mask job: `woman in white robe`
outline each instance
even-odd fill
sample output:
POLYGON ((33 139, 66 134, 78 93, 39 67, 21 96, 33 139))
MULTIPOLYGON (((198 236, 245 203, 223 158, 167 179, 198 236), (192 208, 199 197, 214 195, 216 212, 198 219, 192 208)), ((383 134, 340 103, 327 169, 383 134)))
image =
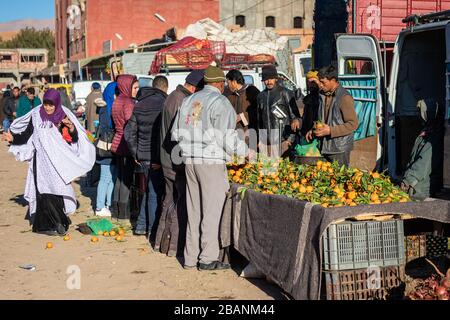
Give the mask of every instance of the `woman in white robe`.
POLYGON ((68 216, 76 211, 77 205, 76 197, 71 184, 74 180, 90 171, 95 163, 95 148, 88 138, 85 130, 79 123, 70 110, 62 106, 59 92, 51 88, 45 93, 43 104, 22 117, 15 120, 11 126, 7 138, 11 143, 10 152, 14 154, 17 160, 29 162, 29 168, 25 190, 25 198, 29 203, 29 210, 33 223, 33 232, 54 235, 64 235, 67 231, 71 222, 68 216))

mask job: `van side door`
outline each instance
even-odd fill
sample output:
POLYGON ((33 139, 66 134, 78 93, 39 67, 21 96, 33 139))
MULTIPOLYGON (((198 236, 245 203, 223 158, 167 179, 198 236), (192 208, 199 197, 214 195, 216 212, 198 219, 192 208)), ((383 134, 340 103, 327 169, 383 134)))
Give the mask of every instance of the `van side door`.
POLYGON ((384 163, 383 156, 384 158, 383 146, 385 142, 383 124, 385 100, 385 83, 384 79, 385 75, 381 55, 381 51, 377 40, 373 35, 359 34, 336 34, 337 58, 340 84, 347 89, 354 99, 355 103, 355 110, 358 116, 359 122, 359 126, 355 133, 355 144, 354 149, 351 155, 351 165, 358 168, 370 171, 383 168, 384 163))
POLYGON ((446 106, 445 125, 444 148, 444 163, 443 182, 445 187, 450 188, 450 24, 447 24, 445 37, 446 41, 446 106))

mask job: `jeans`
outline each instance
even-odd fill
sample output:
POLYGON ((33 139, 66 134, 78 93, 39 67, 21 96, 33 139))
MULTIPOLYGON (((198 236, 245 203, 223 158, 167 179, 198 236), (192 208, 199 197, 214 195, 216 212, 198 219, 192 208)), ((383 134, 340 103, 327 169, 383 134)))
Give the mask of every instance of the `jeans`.
POLYGON ((5 133, 7 133, 9 129, 12 122, 10 119, 5 118, 3 121, 3 128, 5 133))
POLYGON ((110 208, 112 204, 112 198, 114 190, 114 186, 116 177, 116 168, 113 164, 111 165, 101 165, 100 180, 98 184, 97 191, 96 210, 100 210, 106 207, 110 208))
POLYGON ((152 169, 150 164, 145 163, 143 166, 145 173, 147 177, 148 185, 146 192, 144 194, 141 204, 140 212, 138 218, 136 226, 136 231, 144 231, 150 234, 152 230, 154 223, 156 219, 156 214, 158 210, 164 196, 164 189, 165 191, 163 171, 162 169, 156 170, 152 169))

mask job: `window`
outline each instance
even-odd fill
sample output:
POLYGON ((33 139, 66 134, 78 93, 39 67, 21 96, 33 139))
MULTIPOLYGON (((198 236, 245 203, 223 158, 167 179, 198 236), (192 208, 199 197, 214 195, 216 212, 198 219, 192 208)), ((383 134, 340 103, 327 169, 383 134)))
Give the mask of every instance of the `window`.
POLYGON ((294 17, 294 22, 293 20, 294 28, 303 28, 303 21, 302 17, 294 17))
POLYGON ((351 59, 352 60, 347 60, 345 64, 345 74, 350 75, 371 75, 375 74, 375 69, 373 61, 369 60, 365 60, 351 59))
POLYGON ((40 63, 44 62, 44 58, 45 58, 43 54, 39 54, 41 55, 21 55, 21 62, 24 63, 32 62, 35 63, 40 63))
POLYGON ((12 61, 12 55, 0 55, 0 62, 5 61, 12 61))
POLYGON ((152 78, 142 77, 138 79, 139 83, 139 88, 150 87, 152 87, 153 80, 152 78))
POLYGON ((273 16, 267 16, 266 19, 266 27, 270 27, 275 28, 275 17, 273 16))
POLYGON ((249 75, 244 75, 244 78, 245 84, 250 85, 254 85, 254 80, 253 76, 249 75))
POLYGON ((301 43, 300 40, 301 39, 289 39, 289 41, 288 42, 291 49, 294 50, 298 48, 300 48, 301 43))
POLYGON ((241 27, 245 27, 246 23, 246 17, 242 15, 238 15, 237 17, 236 15, 236 24, 240 26, 241 27))

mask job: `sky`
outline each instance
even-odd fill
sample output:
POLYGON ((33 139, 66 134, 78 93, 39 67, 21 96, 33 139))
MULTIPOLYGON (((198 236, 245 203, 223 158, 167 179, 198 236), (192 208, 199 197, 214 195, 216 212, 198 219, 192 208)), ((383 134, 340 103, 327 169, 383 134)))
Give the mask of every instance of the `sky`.
POLYGON ((28 19, 53 19, 55 15, 55 0, 0 0, 0 23, 7 22, 15 20, 28 19))

